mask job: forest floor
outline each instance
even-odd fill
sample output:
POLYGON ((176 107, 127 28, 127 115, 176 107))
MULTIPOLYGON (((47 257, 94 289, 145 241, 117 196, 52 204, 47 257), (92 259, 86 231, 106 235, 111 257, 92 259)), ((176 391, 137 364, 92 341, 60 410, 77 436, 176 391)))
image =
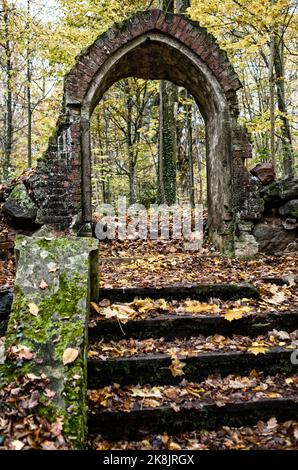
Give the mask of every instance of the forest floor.
MULTIPOLYGON (((101 288, 181 286, 202 283, 228 283, 249 282, 259 288, 261 299, 253 299, 225 300, 211 299, 207 302, 192 300, 156 300, 146 299, 120 304, 102 300, 96 308, 93 304, 90 326, 106 319, 115 318, 124 325, 127 321, 154 317, 161 313, 168 316, 185 314, 198 316, 202 313, 223 315, 228 321, 257 313, 297 311, 298 299, 297 285, 298 275, 298 255, 270 256, 260 255, 248 260, 233 259, 222 256, 208 243, 200 252, 184 251, 181 242, 124 241, 119 242, 100 243, 100 267, 99 284, 101 288)), ((90 345, 88 357, 105 359, 136 356, 151 352, 166 353, 178 359, 172 365, 175 376, 175 366, 182 378, 178 385, 165 386, 138 385, 134 387, 120 387, 115 384, 96 390, 89 391, 88 397, 90 406, 111 410, 124 408, 126 412, 143 406, 145 399, 152 408, 165 404, 171 403, 178 408, 188 394, 192 400, 203 392, 221 406, 237 397, 245 400, 257 393, 262 397, 284 396, 288 393, 297 395, 298 375, 269 377, 253 372, 247 376, 230 375, 224 378, 212 376, 198 384, 184 380, 178 355, 191 356, 203 351, 249 351, 260 355, 276 345, 294 349, 298 347, 298 331, 286 332, 275 330, 252 339, 244 335, 229 337, 215 334, 206 338, 202 336, 166 341, 162 338, 133 339, 125 338, 119 341, 99 341, 90 345)), ((298 422, 293 421, 279 422, 273 417, 267 422, 260 421, 254 425, 237 428, 225 426, 219 429, 210 431, 198 430, 193 432, 171 435, 163 432, 150 435, 141 440, 126 440, 109 442, 97 434, 89 435, 88 449, 166 449, 170 450, 189 449, 298 449, 298 422)), ((46 448, 36 437, 36 429, 41 427, 46 444, 50 448, 64 448, 63 438, 51 433, 51 425, 38 419, 28 427, 32 410, 30 408, 13 417, 10 411, 0 420, 0 448, 13 449, 22 442, 22 448, 46 448)), ((13 286, 15 274, 14 258, 0 261, 0 288, 13 286)), ((6 401, 14 400, 15 388, 7 388, 4 393, 6 401)))

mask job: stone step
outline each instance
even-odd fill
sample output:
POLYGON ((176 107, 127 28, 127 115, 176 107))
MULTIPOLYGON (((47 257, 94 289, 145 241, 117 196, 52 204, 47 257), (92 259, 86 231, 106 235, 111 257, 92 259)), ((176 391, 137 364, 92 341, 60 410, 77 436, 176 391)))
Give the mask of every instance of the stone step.
MULTIPOLYGON (((102 438, 100 434, 89 435, 88 442, 88 449, 105 451, 110 450, 138 450, 169 451, 186 450, 190 451, 199 450, 268 450, 297 450, 297 442, 295 435, 298 423, 294 421, 278 422, 274 419, 267 422, 260 421, 255 426, 227 427, 221 427, 215 430, 208 431, 200 429, 196 429, 190 432, 175 435, 158 432, 154 434, 147 435, 145 440, 117 441, 108 441, 102 438)), ((202 455, 200 452, 199 456, 201 461, 202 455)))
MULTIPOLYGON (((210 374, 221 374, 221 376, 226 376, 230 374, 237 374, 245 376, 252 370, 274 374, 282 372, 290 374, 297 370, 297 365, 291 364, 291 355, 294 350, 286 349, 281 347, 272 348, 264 354, 256 354, 238 351, 232 352, 203 352, 191 357, 184 357, 179 355, 179 360, 186 364, 183 368, 184 373, 183 377, 188 380, 203 380, 210 374)), ((178 384, 181 380, 181 376, 174 377, 169 368, 172 363, 172 358, 167 354, 146 354, 146 355, 123 358, 109 359, 102 360, 98 359, 88 359, 88 388, 99 388, 116 382, 122 386, 130 384, 149 384, 153 385, 158 384, 178 384)))
POLYGON ((199 401, 180 408, 177 413, 170 405, 153 408, 146 408, 129 411, 106 411, 89 413, 88 425, 90 433, 99 433, 104 439, 115 440, 128 440, 133 439, 142 440, 152 433, 161 433, 166 432, 174 434, 199 429, 211 430, 224 426, 249 426, 254 425, 260 420, 267 421, 273 417, 285 421, 298 419, 298 401, 291 398, 268 399, 237 401, 220 406, 214 403, 207 403, 203 401, 199 401))
POLYGON ((129 320, 124 324, 120 324, 116 319, 107 319, 98 321, 89 327, 89 340, 93 341, 100 338, 105 338, 105 340, 117 340, 125 338, 136 338, 141 339, 163 337, 167 339, 188 337, 198 335, 203 335, 207 336, 216 333, 226 336, 230 336, 234 334, 244 334, 250 336, 255 336, 260 334, 264 334, 273 329, 288 331, 292 331, 298 328, 298 310, 281 312, 255 313, 246 315, 239 319, 231 321, 227 321, 222 315, 212 314, 194 314, 176 315, 171 313, 167 314, 161 314, 157 312, 157 317, 142 319, 129 320))
POLYGON ((156 299, 162 298, 167 300, 174 299, 195 299, 203 301, 212 298, 216 298, 226 300, 235 300, 241 298, 250 298, 259 299, 260 295, 258 289, 254 286, 248 283, 240 283, 236 284, 230 283, 221 283, 211 284, 204 283, 188 286, 183 286, 179 285, 175 286, 151 287, 107 288, 100 288, 99 293, 99 300, 105 299, 109 299, 116 303, 116 301, 127 302, 131 301, 136 297, 156 299))

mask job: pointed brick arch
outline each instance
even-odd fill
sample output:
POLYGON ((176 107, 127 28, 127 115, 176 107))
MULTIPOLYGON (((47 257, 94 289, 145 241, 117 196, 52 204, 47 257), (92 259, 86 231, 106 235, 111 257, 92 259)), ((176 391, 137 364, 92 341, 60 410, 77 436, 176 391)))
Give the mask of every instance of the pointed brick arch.
POLYGON ((95 107, 107 89, 120 79, 132 76, 147 79, 166 79, 186 88, 190 91, 197 103, 205 120, 206 129, 209 226, 212 238, 221 249, 233 250, 235 219, 243 198, 241 190, 247 179, 244 168, 244 159, 251 156, 250 146, 245 130, 237 125, 238 110, 237 91, 241 86, 238 78, 227 57, 207 30, 183 16, 156 10, 149 10, 137 14, 120 24, 115 25, 97 39, 76 58, 76 63, 65 79, 63 103, 56 134, 51 140, 45 158, 40 162, 34 179, 35 195, 40 207, 38 218, 40 222, 68 226, 75 215, 82 224, 91 222, 91 185, 90 118, 95 107))

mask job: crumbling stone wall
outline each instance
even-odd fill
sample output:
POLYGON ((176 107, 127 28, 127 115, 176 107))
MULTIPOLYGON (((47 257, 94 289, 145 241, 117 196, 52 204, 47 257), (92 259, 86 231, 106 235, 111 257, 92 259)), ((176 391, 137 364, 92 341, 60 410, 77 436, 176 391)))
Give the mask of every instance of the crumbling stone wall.
POLYGON ((208 198, 210 236, 221 250, 234 252, 235 222, 241 215, 241 206, 246 203, 243 189, 249 184, 243 161, 251 156, 251 147, 245 130, 237 124, 238 111, 237 91, 241 86, 237 75, 230 64, 225 52, 221 50, 215 40, 206 30, 182 15, 167 13, 156 9, 138 13, 123 23, 116 24, 86 49, 77 57, 75 65, 65 78, 63 103, 55 134, 50 140, 46 154, 38 163, 37 171, 29 181, 39 208, 35 222, 42 224, 53 224, 63 228, 75 223, 88 231, 92 219, 91 194, 90 121, 92 112, 107 89, 118 80, 131 76, 147 79, 166 79, 186 88, 190 91, 197 103, 206 122, 208 198))

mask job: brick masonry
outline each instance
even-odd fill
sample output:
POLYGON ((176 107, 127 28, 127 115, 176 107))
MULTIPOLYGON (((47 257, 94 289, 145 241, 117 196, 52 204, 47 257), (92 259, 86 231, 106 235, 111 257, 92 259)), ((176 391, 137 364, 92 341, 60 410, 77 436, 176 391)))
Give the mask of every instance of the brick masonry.
POLYGON ((168 79, 189 89, 195 98, 206 121, 207 147, 209 225, 212 238, 221 250, 233 250, 234 232, 233 223, 243 201, 243 184, 248 178, 244 168, 244 161, 251 156, 251 146, 245 129, 237 124, 238 111, 237 92, 241 84, 226 55, 206 29, 182 15, 173 14, 154 9, 139 13, 120 24, 116 24, 97 39, 76 58, 76 63, 65 78, 63 102, 55 133, 50 139, 47 152, 38 163, 37 171, 29 181, 39 208, 37 221, 44 224, 52 224, 66 228, 75 221, 82 224, 91 221, 90 146, 88 134, 89 118, 102 95, 114 82, 126 76, 137 76, 150 79, 168 79))

